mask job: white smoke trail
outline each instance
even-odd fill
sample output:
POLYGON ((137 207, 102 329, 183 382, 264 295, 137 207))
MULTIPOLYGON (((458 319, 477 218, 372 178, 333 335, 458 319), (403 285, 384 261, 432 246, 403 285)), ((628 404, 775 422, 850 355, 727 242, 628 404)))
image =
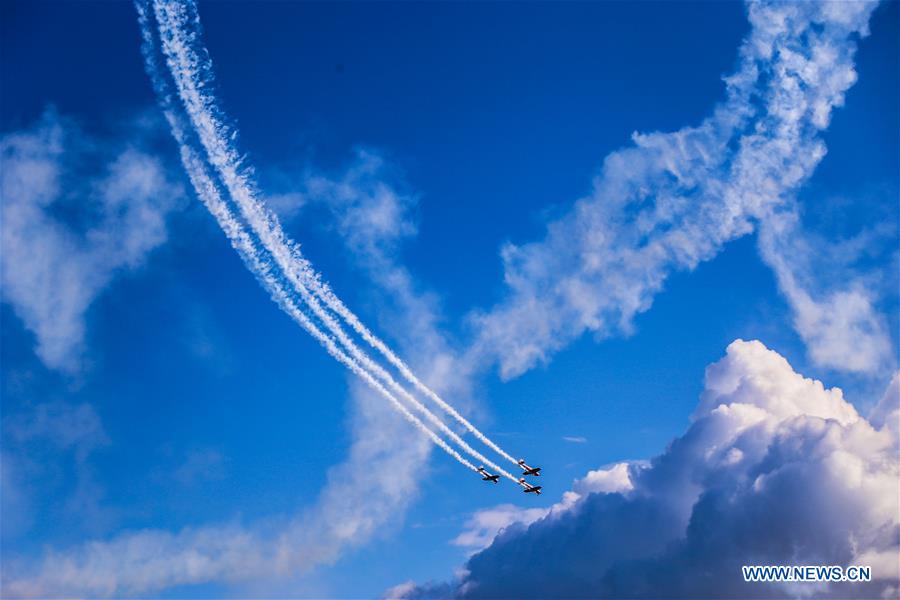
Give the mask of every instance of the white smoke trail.
POLYGON ((401 372, 420 389, 434 399, 468 429, 511 462, 515 460, 483 435, 416 378, 406 366, 345 307, 322 281, 296 245, 286 238, 276 217, 257 200, 253 186, 241 170, 237 153, 227 140, 234 136, 220 117, 214 96, 204 91, 211 78, 211 68, 208 60, 202 59, 194 49, 197 44, 197 35, 190 22, 197 19, 194 4, 174 4, 157 1, 154 5, 165 55, 183 103, 211 163, 219 172, 223 183, 257 236, 312 311, 338 339, 357 361, 408 401, 432 423, 456 442, 463 449, 512 481, 517 481, 514 477, 473 449, 403 388, 383 368, 371 361, 346 334, 341 326, 310 292, 309 287, 333 310, 343 317, 365 338, 380 347, 392 363, 402 365, 401 372))
POLYGON ((436 392, 419 380, 403 360, 396 355, 392 350, 366 327, 353 312, 349 310, 324 282, 322 288, 316 292, 322 297, 326 304, 345 320, 358 334, 377 350, 417 389, 428 397, 478 439, 508 461, 517 464, 516 459, 511 456, 479 430, 440 397, 436 392))
MULTIPOLYGON (((272 271, 271 266, 262 260, 252 238, 237 220, 219 193, 202 160, 188 142, 184 129, 177 116, 170 107, 164 106, 164 112, 180 148, 182 162, 193 186, 209 211, 214 216, 233 247, 271 295, 274 301, 323 346, 331 356, 343 364, 389 401, 407 420, 425 434, 437 445, 463 465, 477 473, 477 468, 425 425, 354 360, 337 347, 334 340, 323 332, 300 310, 272 271)), ((165 106, 170 102, 153 56, 153 41, 144 7, 138 2, 137 7, 144 42, 146 66, 158 94, 165 106)))
POLYGON ((349 310, 320 277, 294 244, 286 239, 276 217, 256 200, 252 184, 239 170, 240 159, 235 150, 227 141, 233 134, 218 116, 219 111, 214 96, 203 92, 203 75, 208 75, 211 81, 211 69, 207 59, 200 58, 193 48, 198 41, 196 33, 190 27, 188 12, 196 20, 196 7, 192 2, 187 4, 191 11, 185 11, 183 6, 156 2, 157 10, 167 13, 170 25, 167 31, 173 36, 171 47, 177 54, 181 65, 187 69, 188 79, 183 82, 188 90, 199 94, 189 99, 198 110, 205 111, 194 125, 203 128, 213 137, 202 139, 215 142, 215 157, 210 153, 210 159, 226 180, 226 184, 239 203, 242 211, 257 233, 282 249, 283 253, 270 248, 273 254, 288 261, 287 269, 294 272, 328 307, 341 317, 364 339, 384 356, 411 383, 486 445, 511 462, 516 463, 515 459, 486 436, 419 379, 404 362, 381 340, 368 329, 353 312, 349 310))

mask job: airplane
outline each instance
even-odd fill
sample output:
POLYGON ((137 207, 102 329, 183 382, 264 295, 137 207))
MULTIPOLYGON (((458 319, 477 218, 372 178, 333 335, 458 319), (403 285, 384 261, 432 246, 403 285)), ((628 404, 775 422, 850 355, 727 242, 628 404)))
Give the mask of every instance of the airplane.
POLYGON ((499 474, 490 474, 485 470, 483 466, 480 466, 477 470, 482 476, 482 481, 490 481, 497 484, 499 479, 499 474))
POLYGON ((520 478, 518 481, 520 485, 522 485, 524 489, 524 493, 534 493, 540 496, 541 492, 542 486, 534 486, 526 482, 524 478, 520 478))
POLYGON ((519 466, 523 468, 523 475, 529 476, 530 475, 536 476, 540 476, 541 467, 533 467, 535 468, 529 467, 525 462, 523 458, 517 461, 519 466))

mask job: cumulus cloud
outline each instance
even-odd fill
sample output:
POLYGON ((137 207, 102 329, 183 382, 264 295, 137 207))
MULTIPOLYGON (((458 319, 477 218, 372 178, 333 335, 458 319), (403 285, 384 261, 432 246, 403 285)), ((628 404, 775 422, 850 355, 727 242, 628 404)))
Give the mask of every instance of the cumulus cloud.
POLYGON ((37 342, 36 353, 48 367, 70 372, 77 371, 85 336, 85 313, 92 302, 119 270, 137 268, 149 252, 166 240, 165 217, 177 204, 183 193, 179 184, 172 182, 159 158, 141 148, 148 138, 157 134, 155 126, 143 118, 129 125, 131 139, 112 141, 95 139, 50 109, 34 127, 0 137, 0 189, 2 193, 2 224, 0 228, 0 279, 3 300, 9 303, 28 329, 34 333, 37 342))
MULTIPOLYGON (((688 430, 649 463, 622 464, 590 473, 543 516, 527 526, 514 515, 505 517, 508 524, 488 548, 470 558, 457 582, 406 589, 406 597, 732 597, 779 597, 804 593, 803 589, 743 583, 740 567, 746 564, 780 564, 871 565, 875 581, 870 584, 836 584, 804 591, 821 596, 873 596, 896 588, 900 575, 900 459, 897 454, 897 431, 862 418, 840 391, 796 373, 784 358, 756 341, 737 341, 728 347, 726 356, 707 369, 705 388, 688 430)), ((896 377, 889 392, 896 394, 896 377)))
POLYGON ((516 523, 529 524, 547 515, 547 509, 536 508, 524 509, 518 506, 510 504, 503 504, 488 509, 477 511, 467 521, 463 532, 450 542, 454 545, 473 550, 480 550, 490 545, 498 532, 516 523))
MULTIPOLYGON (((689 270, 714 257, 727 242, 747 234, 795 204, 795 194, 827 152, 820 134, 856 79, 853 60, 858 38, 866 34, 873 3, 810 3, 752 2, 746 7, 752 30, 740 47, 737 69, 725 79, 727 96, 700 125, 668 133, 633 134, 633 145, 607 156, 588 196, 578 201, 568 215, 550 223, 543 240, 521 245, 508 244, 501 250, 508 293, 505 300, 488 312, 472 317, 481 337, 474 352, 498 360, 503 377, 513 377, 536 365, 588 330, 599 337, 631 332, 635 315, 648 309, 671 272, 689 270)), ((886 362, 891 342, 883 322, 873 314, 872 299, 855 286, 826 290, 824 298, 811 298, 808 285, 801 288, 799 277, 789 282, 778 267, 784 245, 763 245, 763 257, 776 268, 784 295, 796 314, 795 325, 810 347, 812 359, 826 366, 860 372, 874 372, 886 362)), ((815 271, 806 271, 803 278, 814 279, 815 271)))
POLYGON ((419 589, 415 582, 410 580, 399 584, 387 590, 382 596, 385 600, 391 599, 390 600, 410 597, 411 594, 415 594, 418 589, 419 589))
POLYGON ((526 526, 543 518, 551 513, 569 509, 585 495, 598 492, 607 493, 627 492, 633 488, 630 473, 630 469, 643 463, 630 463, 624 462, 588 472, 583 478, 575 481, 571 490, 564 493, 561 501, 548 508, 525 508, 511 504, 504 504, 477 511, 466 521, 463 532, 451 541, 452 544, 475 551, 488 547, 502 530, 515 526, 526 526))
POLYGON ((640 467, 642 463, 628 463, 624 462, 588 472, 585 477, 574 483, 572 492, 579 497, 587 493, 599 492, 608 493, 613 493, 630 491, 634 486, 630 473, 631 469, 640 467))

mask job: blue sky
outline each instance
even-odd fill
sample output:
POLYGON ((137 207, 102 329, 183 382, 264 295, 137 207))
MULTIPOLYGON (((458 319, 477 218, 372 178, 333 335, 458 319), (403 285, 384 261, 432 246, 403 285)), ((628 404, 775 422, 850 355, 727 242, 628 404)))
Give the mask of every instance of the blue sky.
MULTIPOLYGON (((5 2, 1 8, 4 217, 0 361, 3 419, 3 582, 39 581, 49 551, 74 557, 89 540, 129 539, 134 532, 237 527, 266 539, 297 514, 324 521, 349 508, 327 494, 343 485, 365 489, 369 474, 401 499, 372 484, 378 519, 306 570, 296 565, 285 572, 165 580, 134 588, 47 587, 97 595, 370 597, 403 582, 451 581, 474 549, 451 543, 479 512, 501 504, 548 508, 591 469, 658 456, 688 428, 704 387, 704 371, 735 339, 758 340, 786 359, 795 372, 841 389, 862 416, 879 402, 897 366, 897 255, 900 76, 897 1, 877 7, 850 63, 858 77, 827 123, 809 135, 827 145, 827 154, 786 197, 801 225, 789 240, 759 241, 754 213, 749 231, 732 234, 696 265, 667 265, 665 282, 624 325, 569 327, 569 306, 561 306, 560 346, 509 374, 505 357, 530 339, 529 323, 502 312, 519 301, 508 281, 517 264, 502 261, 501 248, 543 243, 549 223, 564 222, 579 199, 591 199, 607 155, 633 146, 632 133, 670 132, 700 125, 727 96, 723 76, 736 72, 742 42, 754 33, 741 3, 200 3, 203 40, 215 67, 217 99, 231 120, 264 198, 281 216, 286 231, 353 310, 501 446, 544 467, 544 496, 526 498, 509 482, 489 488, 441 452, 429 453, 420 436, 382 406, 269 299, 192 190, 144 67, 136 12, 132 4, 5 2), (815 300, 845 289, 861 290, 878 331, 821 338, 822 316, 801 327, 803 305, 775 275, 779 259, 815 300), (43 200, 35 182, 14 186, 32 154, 61 169, 61 185, 43 200), (341 468, 362 440, 373 440, 373 473, 341 468), (365 219, 374 189, 394 211, 383 231, 365 219), (51 351, 38 331, 55 331, 51 351)), ((618 272, 605 271, 588 293, 600 296, 618 272)), ((825 312, 841 314, 846 297, 825 312)))

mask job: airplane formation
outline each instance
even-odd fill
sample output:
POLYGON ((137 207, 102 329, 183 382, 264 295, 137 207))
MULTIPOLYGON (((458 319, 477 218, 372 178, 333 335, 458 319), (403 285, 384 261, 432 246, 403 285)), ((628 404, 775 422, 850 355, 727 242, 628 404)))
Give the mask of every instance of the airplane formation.
MULTIPOLYGON (((541 467, 531 467, 525 463, 524 459, 521 459, 516 462, 523 470, 522 476, 540 476, 541 467)), ((542 486, 536 486, 529 483, 522 477, 517 481, 523 488, 523 493, 534 493, 537 495, 541 495, 542 486)), ((482 465, 477 470, 482 476, 482 480, 498 484, 500 475, 488 473, 482 465)))

